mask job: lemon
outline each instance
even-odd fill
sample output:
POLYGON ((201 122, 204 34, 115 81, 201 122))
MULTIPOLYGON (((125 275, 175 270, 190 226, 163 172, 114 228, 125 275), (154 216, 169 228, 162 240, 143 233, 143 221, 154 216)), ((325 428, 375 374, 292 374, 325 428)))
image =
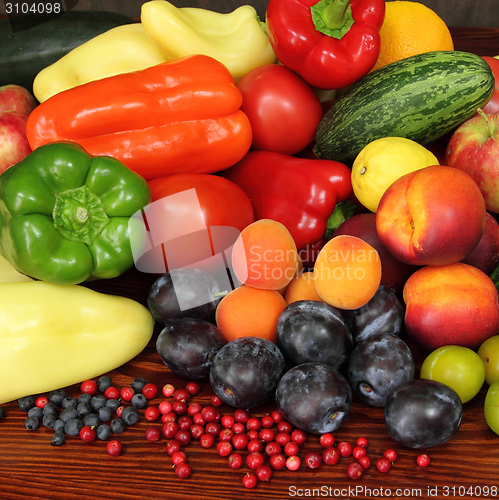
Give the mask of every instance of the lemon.
POLYGON ((353 164, 351 176, 353 191, 359 202, 366 208, 372 212, 376 212, 381 198, 385 191, 395 180, 408 173, 433 165, 438 165, 439 161, 433 153, 415 141, 401 137, 384 137, 373 141, 366 145, 357 156, 353 164))

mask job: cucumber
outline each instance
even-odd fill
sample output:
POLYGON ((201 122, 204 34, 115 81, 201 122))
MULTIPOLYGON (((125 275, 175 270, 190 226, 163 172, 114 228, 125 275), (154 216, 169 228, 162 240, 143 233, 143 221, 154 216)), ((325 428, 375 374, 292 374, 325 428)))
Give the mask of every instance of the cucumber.
POLYGON ((489 66, 481 57, 467 52, 453 51, 435 51, 409 57, 385 66, 367 75, 352 85, 325 114, 316 130, 315 153, 319 158, 339 161, 351 166, 359 152, 370 142, 379 138, 393 136, 405 137, 425 145, 443 136, 470 118, 489 101, 494 90, 494 76, 489 66))
POLYGON ((58 60, 68 52, 92 38, 117 26, 135 22, 132 18, 122 14, 104 11, 79 11, 71 10, 59 15, 41 14, 28 14, 7 18, 0 19, 0 38, 1 42, 0 59, 0 86, 11 84, 16 84, 22 86, 31 91, 35 76, 43 69, 58 60))

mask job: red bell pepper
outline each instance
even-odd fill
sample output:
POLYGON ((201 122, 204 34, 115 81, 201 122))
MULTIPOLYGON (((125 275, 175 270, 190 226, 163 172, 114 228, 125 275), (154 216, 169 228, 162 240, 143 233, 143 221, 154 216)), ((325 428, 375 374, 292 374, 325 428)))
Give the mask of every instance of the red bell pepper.
POLYGON ((246 193, 252 203, 256 219, 272 219, 282 223, 290 232, 294 239, 302 260, 308 260, 305 256, 308 251, 324 243, 328 220, 333 213, 338 202, 343 202, 352 196, 351 170, 345 165, 336 161, 302 158, 280 153, 260 150, 249 151, 241 161, 224 172, 224 176, 240 186, 246 193))
POLYGON ((278 60, 285 66, 297 72, 311 85, 323 89, 339 89, 352 84, 365 75, 372 69, 379 55, 380 45, 379 31, 384 21, 385 9, 385 0, 308 0, 269 0, 266 13, 266 27, 268 36, 278 60))

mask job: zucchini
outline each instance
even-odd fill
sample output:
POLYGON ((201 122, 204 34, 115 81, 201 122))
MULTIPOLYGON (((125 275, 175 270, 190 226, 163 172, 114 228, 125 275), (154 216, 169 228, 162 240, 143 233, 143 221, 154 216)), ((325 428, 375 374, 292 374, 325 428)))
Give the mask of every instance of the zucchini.
POLYGON ((325 114, 316 131, 315 153, 319 158, 339 161, 351 165, 358 154, 368 143, 379 138, 391 136, 405 137, 425 145, 443 136, 470 118, 489 101, 494 90, 494 76, 489 66, 481 57, 467 52, 453 51, 435 51, 409 57, 385 66, 367 75, 352 85, 325 114))
POLYGON ((35 76, 43 69, 55 62, 71 50, 92 38, 114 27, 135 22, 132 18, 119 13, 103 11, 80 11, 70 10, 60 15, 40 14, 29 14, 0 19, 0 38, 1 42, 0 61, 0 86, 11 84, 17 84, 31 91, 35 76))

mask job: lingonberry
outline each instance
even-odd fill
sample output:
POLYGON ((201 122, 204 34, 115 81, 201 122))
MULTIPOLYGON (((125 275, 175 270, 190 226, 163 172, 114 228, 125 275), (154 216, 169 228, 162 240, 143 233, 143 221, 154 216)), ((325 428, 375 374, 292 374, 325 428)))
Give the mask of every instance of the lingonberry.
POLYGON ((284 420, 284 416, 280 410, 276 410, 272 411, 271 415, 273 419, 276 424, 284 420))
POLYGON ((319 467, 323 461, 321 452, 315 451, 310 451, 308 452, 307 452, 304 459, 306 466, 310 468, 311 469, 315 469, 319 467))
POLYGON ((120 405, 116 410, 116 416, 120 418, 122 414, 124 409, 125 409, 125 407, 124 405, 120 405))
POLYGON ((254 488, 257 484, 258 480, 255 474, 249 472, 244 475, 242 479, 242 483, 244 487, 249 489, 254 488))
POLYGON ((164 437, 168 439, 172 439, 179 430, 179 425, 175 422, 171 421, 163 424, 161 428, 161 431, 164 437))
POLYGON ((383 456, 388 460, 393 463, 397 458, 397 454, 395 450, 393 449, 388 449, 384 451, 383 456))
POLYGON ((291 438, 290 434, 286 432, 278 432, 275 436, 275 441, 278 442, 281 446, 285 446, 289 441, 290 443, 291 438))
POLYGON ((276 453, 276 454, 271 455, 269 461, 272 468, 272 469, 277 470, 283 470, 286 465, 286 458, 284 454, 280 453, 276 453))
POLYGON ((298 470, 301 464, 301 460, 298 456, 294 455, 293 456, 289 456, 286 460, 286 468, 292 471, 294 471, 298 470))
POLYGON ((365 470, 362 466, 358 461, 354 461, 347 465, 346 472, 347 475, 350 479, 357 480, 361 478, 364 473, 364 469, 365 470))
POLYGON ((307 437, 306 433, 302 430, 300 429, 296 429, 292 431, 291 435, 291 439, 292 441, 298 443, 296 444, 302 445, 306 443, 307 437))
POLYGON ((367 451, 366 448, 359 445, 357 445, 353 448, 352 453, 352 454, 357 460, 366 455, 367 451))
POLYGON ((284 420, 280 421, 282 422, 277 423, 276 430, 277 428, 277 432, 284 432, 289 434, 293 431, 293 427, 292 426, 288 421, 284 420))
POLYGON ((174 401, 172 405, 172 409, 175 414, 179 415, 183 415, 187 413, 187 405, 185 402, 181 401, 174 401))
POLYGON ((179 417, 177 421, 178 425, 179 425, 179 429, 183 430, 187 430, 193 425, 193 421, 191 417, 187 415, 182 415, 184 416, 179 417))
POLYGON ((210 448, 214 443, 214 437, 212 434, 208 434, 204 433, 200 438, 200 444, 202 448, 210 448))
POLYGON ((249 442, 249 439, 246 433, 238 433, 238 434, 234 434, 232 437, 232 443, 235 449, 240 450, 245 450, 249 442))
POLYGON ((352 455, 353 447, 351 443, 347 441, 342 441, 338 442, 337 447, 341 457, 346 458, 344 457, 348 457, 352 455))
POLYGON ((125 386, 120 389, 120 397, 123 401, 130 402, 133 397, 135 394, 135 392, 133 388, 129 386, 125 386))
POLYGON ((172 396, 176 389, 175 388, 172 384, 165 384, 162 388, 162 394, 167 398, 172 396))
POLYGON ((198 394, 200 390, 200 386, 195 382, 191 381, 192 382, 187 383, 185 387, 188 392, 191 396, 198 394))
POLYGON ((267 465, 263 464, 261 465, 256 468, 255 473, 259 481, 269 481, 272 475, 272 469, 267 465))
POLYGON ((96 382, 92 380, 86 380, 81 383, 80 387, 80 391, 83 393, 93 396, 97 393, 98 389, 96 382))
POLYGON ((158 406, 157 406, 151 405, 153 406, 148 406, 144 411, 144 416, 147 421, 151 422, 155 421, 159 418, 160 414, 160 412, 158 406))
POLYGON ((96 432, 94 428, 88 425, 85 425, 80 429, 79 434, 80 439, 85 442, 91 442, 95 440, 96 438, 96 432))
POLYGON ((233 447, 231 442, 227 441, 219 441, 216 447, 218 455, 223 457, 228 456, 232 453, 233 447))
POLYGON ((333 434, 329 433, 325 433, 320 436, 319 441, 321 445, 325 448, 328 448, 333 446, 335 442, 335 438, 333 434))
POLYGON ((267 443, 265 447, 265 453, 269 456, 273 456, 273 455, 281 453, 282 448, 280 444, 274 441, 267 443))
POLYGON ((233 424, 234 426, 235 421, 234 417, 231 415, 223 415, 220 421, 220 424, 225 428, 232 428, 233 424))
POLYGON ((272 428, 275 422, 271 415, 266 415, 261 418, 261 423, 263 428, 267 429, 272 428))
POLYGON ((181 444, 178 440, 174 439, 170 439, 166 444, 166 451, 169 456, 172 456, 176 451, 180 451, 181 449, 181 444))
POLYGON ((246 463, 247 465, 250 469, 255 470, 261 465, 264 463, 264 455, 260 452, 250 452, 246 457, 246 463))
POLYGON ((420 454, 419 456, 418 454, 416 461, 418 466, 422 467, 426 467, 430 465, 431 460, 428 454, 420 454))
POLYGON ((48 402, 49 404, 49 399, 45 396, 40 396, 36 399, 35 404, 35 406, 41 409, 43 409, 48 402))
POLYGON ((174 439, 178 440, 181 444, 183 446, 184 446, 190 443, 192 439, 192 437, 189 431, 185 430, 177 430, 179 431, 175 434, 174 439))
POLYGON ((267 443, 274 441, 275 437, 275 433, 272 429, 266 428, 262 428, 259 433, 258 437, 262 442, 267 443))
POLYGON ((175 473, 178 478, 185 479, 189 477, 191 473, 191 469, 190 465, 186 462, 184 462, 175 467, 175 473))
POLYGON ((187 461, 187 457, 186 453, 180 450, 181 451, 176 451, 172 456, 172 464, 176 466, 186 462, 187 461))
POLYGON ((192 417, 196 414, 199 413, 201 413, 202 409, 202 405, 199 403, 189 403, 187 407, 187 414, 192 417))
POLYGON ((245 410, 239 408, 235 410, 233 415, 236 422, 238 422, 244 424, 247 422, 250 417, 248 412, 245 410))
POLYGON ((223 400, 218 396, 214 394, 214 395, 211 396, 210 400, 212 405, 216 407, 220 406, 223 404, 223 400))
POLYGON ((104 396, 108 399, 118 399, 120 395, 120 393, 119 389, 113 386, 109 387, 104 391, 104 396))
POLYGON ((193 423, 193 424, 189 429, 189 431, 193 439, 199 440, 204 433, 205 433, 205 427, 199 424, 193 423))
POLYGON ((284 454, 289 457, 290 456, 296 455, 299 453, 300 447, 296 442, 290 441, 284 446, 284 454))
POLYGON ((122 443, 118 440, 110 440, 106 445, 106 451, 109 455, 114 456, 118 456, 122 454, 123 448, 122 443))
POLYGON ((217 411, 215 407, 211 405, 207 405, 202 408, 201 414, 207 423, 215 421, 217 416, 217 411))
POLYGON ((242 455, 238 453, 231 453, 228 458, 228 467, 232 469, 240 469, 242 466, 244 462, 242 455))
POLYGON ((377 459, 376 463, 376 467, 379 471, 383 473, 387 473, 390 469, 391 467, 391 463, 388 459, 384 457, 381 457, 377 459))
POLYGON ((221 430, 221 425, 216 422, 207 422, 205 426, 205 432, 211 434, 215 437, 219 434, 221 430))
POLYGON ((262 442, 258 439, 250 439, 247 445, 247 448, 249 452, 259 452, 263 451, 264 447, 262 442))
POLYGON ((201 413, 201 411, 197 413, 196 412, 193 416, 192 414, 193 421, 195 424, 204 425, 202 426, 206 425, 206 422, 204 418, 201 413))
POLYGON ((239 422, 235 422, 232 426, 233 431, 237 434, 240 433, 244 433, 246 430, 245 425, 239 422))
POLYGON ((366 437, 362 436, 359 436, 356 441, 356 445, 359 446, 366 448, 367 448, 368 445, 368 441, 366 437))
POLYGON ((371 461, 370 459, 366 454, 358 459, 359 463, 361 464, 364 469, 368 469, 370 467, 371 463, 371 461))
POLYGON ((180 401, 186 403, 190 396, 189 392, 185 389, 181 388, 180 389, 176 389, 174 393, 173 392, 173 397, 174 401, 180 401))
POLYGON ((249 430, 254 430, 258 431, 260 430, 262 426, 261 421, 259 418, 255 417, 251 417, 247 420, 246 425, 246 429, 249 430))
POLYGON ((234 434, 234 432, 229 428, 223 428, 220 432, 218 436, 221 441, 231 441, 234 434))
POLYGON ((161 419, 162 423, 175 422, 176 422, 177 418, 177 415, 172 411, 162 415, 161 419))
POLYGON ((257 440, 258 438, 258 431, 254 430, 250 430, 246 433, 247 435, 249 440, 257 440))
POLYGON ((323 448, 322 455, 324 463, 328 465, 334 465, 338 463, 340 459, 340 454, 337 448, 332 446, 325 448, 323 448))
POLYGON ((168 400, 164 400, 160 402, 158 406, 159 410, 162 415, 173 412, 172 411, 172 406, 171 402, 167 401, 168 400))
POLYGON ((160 429, 158 427, 154 426, 148 426, 145 431, 145 436, 146 440, 152 442, 157 441, 160 439, 161 433, 160 429))
POLYGON ((142 388, 141 392, 148 400, 153 399, 157 396, 158 392, 158 388, 155 384, 151 383, 146 383, 142 388))

